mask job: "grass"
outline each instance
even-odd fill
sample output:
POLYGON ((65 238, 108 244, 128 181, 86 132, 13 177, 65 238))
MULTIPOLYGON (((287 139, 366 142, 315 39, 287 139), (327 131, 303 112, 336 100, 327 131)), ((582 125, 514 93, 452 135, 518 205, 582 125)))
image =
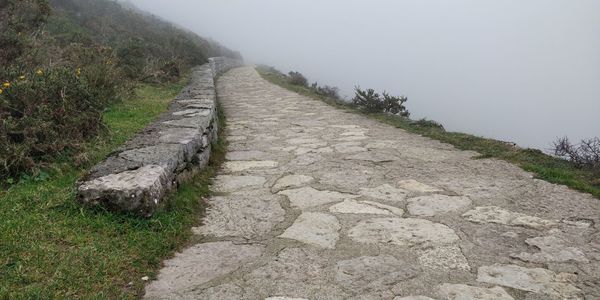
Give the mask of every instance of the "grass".
POLYGON ((481 154, 478 158, 494 158, 507 161, 535 174, 537 178, 553 183, 565 185, 573 189, 591 194, 600 199, 600 172, 588 169, 581 169, 576 167, 568 161, 545 154, 541 151, 534 149, 522 149, 501 141, 485 138, 463 133, 445 131, 442 126, 432 121, 424 120, 415 121, 383 113, 366 114, 352 105, 342 103, 335 99, 324 97, 315 93, 310 88, 289 84, 285 75, 269 67, 261 66, 256 69, 264 79, 289 90, 327 103, 335 107, 356 113, 364 114, 368 117, 407 131, 454 145, 458 149, 475 151, 481 154))
MULTIPOLYGON (((75 202, 75 182, 88 169, 137 132, 167 108, 167 103, 183 88, 184 82, 160 86, 144 85, 137 89, 136 97, 111 107, 104 116, 110 130, 109 134, 88 144, 86 149, 87 163, 80 167, 66 159, 53 165, 46 181, 31 181, 21 182, 0 193, 0 299, 39 299, 62 298, 127 299, 140 297, 144 288, 143 276, 155 277, 163 259, 167 258, 177 249, 185 245, 191 235, 190 228, 199 221, 198 215, 203 211, 202 197, 209 195, 208 183, 225 154, 223 142, 213 148, 214 153, 210 166, 197 175, 192 182, 182 185, 177 193, 170 195, 169 206, 159 212, 151 219, 142 219, 132 216, 114 214, 101 210, 84 209, 75 202)), ((224 115, 219 119, 224 123, 224 115)))

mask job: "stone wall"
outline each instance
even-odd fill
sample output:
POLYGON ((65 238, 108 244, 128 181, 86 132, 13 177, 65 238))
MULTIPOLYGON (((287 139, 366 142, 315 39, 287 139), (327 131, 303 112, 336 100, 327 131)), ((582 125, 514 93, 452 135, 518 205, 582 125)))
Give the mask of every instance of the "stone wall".
POLYGON ((217 121, 215 78, 229 69, 243 65, 240 60, 219 57, 210 59, 209 63, 194 69, 189 83, 169 106, 169 110, 125 144, 112 153, 109 157, 94 167, 78 184, 78 201, 87 206, 102 206, 113 211, 133 213, 145 217, 150 217, 161 204, 167 192, 175 186, 177 176, 186 170, 204 168, 208 163, 212 145, 217 139, 217 121))

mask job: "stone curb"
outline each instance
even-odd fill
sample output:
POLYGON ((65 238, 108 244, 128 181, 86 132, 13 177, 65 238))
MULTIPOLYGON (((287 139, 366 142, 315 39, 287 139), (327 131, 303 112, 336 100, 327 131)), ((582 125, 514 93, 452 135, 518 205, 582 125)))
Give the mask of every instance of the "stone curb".
POLYGON ((162 203, 167 192, 176 185, 177 176, 187 169, 192 168, 199 169, 205 167, 208 162, 212 145, 217 139, 217 118, 215 78, 233 68, 242 66, 242 61, 223 57, 209 58, 208 63, 194 69, 189 83, 169 106, 169 110, 126 143, 115 151, 106 159, 91 169, 88 175, 77 183, 77 201, 86 206, 101 206, 111 211, 131 213, 150 218, 162 203))

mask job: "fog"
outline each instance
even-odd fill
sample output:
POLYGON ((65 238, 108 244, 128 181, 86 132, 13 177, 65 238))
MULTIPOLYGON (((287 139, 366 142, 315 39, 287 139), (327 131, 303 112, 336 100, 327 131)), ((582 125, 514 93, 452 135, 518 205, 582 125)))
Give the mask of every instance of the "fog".
POLYGON ((600 135, 600 0, 302 0, 214 0, 206 1, 174 0, 133 0, 137 6, 241 52, 248 62, 272 65, 283 71, 298 70, 312 81, 337 86, 350 98, 354 85, 409 96, 408 106, 413 118, 425 117, 441 122, 448 130, 465 132, 515 142, 522 146, 548 149, 557 137, 568 136, 573 140, 600 135))

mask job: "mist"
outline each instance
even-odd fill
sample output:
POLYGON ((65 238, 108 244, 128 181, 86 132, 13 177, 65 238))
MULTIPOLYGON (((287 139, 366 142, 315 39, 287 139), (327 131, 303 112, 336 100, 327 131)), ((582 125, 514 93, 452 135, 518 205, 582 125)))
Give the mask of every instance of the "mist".
POLYGON ((600 136, 600 0, 333 0, 326 1, 238 0, 219 1, 160 0, 133 0, 137 6, 241 52, 247 62, 271 65, 283 71, 298 70, 312 81, 339 87, 344 95, 352 97, 354 85, 409 96, 407 106, 415 119, 424 117, 443 123, 447 130, 458 131, 514 142, 521 146, 548 150, 556 137, 569 136, 572 140, 600 136))

